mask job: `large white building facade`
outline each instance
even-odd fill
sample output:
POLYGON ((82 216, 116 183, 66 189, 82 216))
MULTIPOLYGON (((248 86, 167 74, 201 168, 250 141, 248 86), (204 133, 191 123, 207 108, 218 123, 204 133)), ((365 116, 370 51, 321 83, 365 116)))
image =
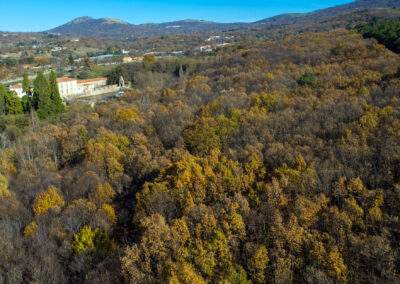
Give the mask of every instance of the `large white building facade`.
MULTIPOLYGON (((68 96, 89 93, 99 88, 103 87, 107 85, 107 78, 99 78, 83 80, 77 80, 72 78, 68 78, 64 77, 65 78, 57 78, 57 83, 61 98, 68 96)), ((22 88, 22 84, 14 85, 10 86, 10 91, 15 91, 20 98, 25 95, 22 88)))
POLYGON ((57 78, 57 83, 58 87, 61 97, 67 96, 68 95, 77 94, 78 92, 78 88, 77 81, 76 79, 68 78, 57 78))

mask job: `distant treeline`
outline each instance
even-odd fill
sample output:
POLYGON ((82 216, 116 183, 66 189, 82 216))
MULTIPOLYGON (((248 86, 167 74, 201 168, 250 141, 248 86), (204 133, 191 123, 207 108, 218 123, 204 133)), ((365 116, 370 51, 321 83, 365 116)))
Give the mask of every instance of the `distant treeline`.
POLYGON ((31 56, 32 57, 27 57, 19 59, 12 58, 0 59, 0 66, 4 66, 11 67, 15 66, 19 64, 32 64, 35 62, 35 58, 31 56))

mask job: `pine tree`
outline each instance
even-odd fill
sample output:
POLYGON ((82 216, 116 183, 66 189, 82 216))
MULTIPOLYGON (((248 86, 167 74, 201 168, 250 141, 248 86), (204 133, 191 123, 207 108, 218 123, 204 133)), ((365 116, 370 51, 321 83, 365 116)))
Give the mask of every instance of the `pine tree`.
POLYGON ((40 119, 44 119, 54 113, 51 98, 50 88, 48 80, 46 78, 42 72, 40 72, 34 82, 33 106, 37 109, 37 112, 40 119))
POLYGON ((57 83, 57 79, 56 75, 54 71, 51 71, 49 79, 50 83, 50 95, 53 107, 54 112, 57 113, 61 112, 64 108, 63 100, 62 99, 60 95, 57 83))

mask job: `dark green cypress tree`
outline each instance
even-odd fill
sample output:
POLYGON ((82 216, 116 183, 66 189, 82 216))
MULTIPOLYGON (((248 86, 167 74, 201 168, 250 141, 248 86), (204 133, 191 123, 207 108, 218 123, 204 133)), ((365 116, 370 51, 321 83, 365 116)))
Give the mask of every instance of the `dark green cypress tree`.
POLYGON ((69 56, 69 60, 68 58, 69 62, 69 65, 72 65, 70 66, 74 65, 74 59, 71 53, 69 56))
POLYGON ((7 95, 7 91, 3 84, 0 84, 0 114, 5 114, 6 112, 6 105, 5 100, 7 95))
POLYGON ((24 112, 29 112, 32 106, 32 100, 33 100, 31 92, 31 83, 27 74, 28 73, 24 73, 23 77, 23 81, 22 85, 23 91, 25 94, 21 99, 22 107, 23 105, 24 112))
POLYGON ((20 99, 15 91, 11 91, 7 93, 5 97, 5 109, 6 107, 5 113, 8 114, 22 114, 23 112, 23 108, 20 99))
POLYGON ((23 76, 23 80, 22 84, 23 92, 27 95, 29 96, 31 91, 31 86, 29 78, 26 72, 25 72, 23 76))
POLYGON ((31 99, 28 95, 24 95, 21 99, 21 102, 23 109, 24 112, 30 112, 31 108, 32 110, 32 104, 31 106, 32 97, 31 99))
POLYGON ((64 108, 63 100, 62 99, 60 95, 57 83, 57 77, 55 72, 53 71, 51 71, 49 78, 50 84, 50 88, 51 100, 53 105, 53 109, 55 113, 57 113, 61 112, 64 108))
POLYGON ((44 119, 53 114, 54 113, 53 108, 51 97, 49 82, 48 81, 42 72, 40 72, 34 82, 33 106, 37 109, 37 113, 40 119, 44 119))

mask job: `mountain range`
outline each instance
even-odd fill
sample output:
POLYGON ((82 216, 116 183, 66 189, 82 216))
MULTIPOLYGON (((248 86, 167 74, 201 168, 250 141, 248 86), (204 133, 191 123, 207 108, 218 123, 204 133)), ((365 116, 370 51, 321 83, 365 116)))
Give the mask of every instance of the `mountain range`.
POLYGON ((327 20, 336 16, 343 14, 355 12, 366 9, 379 8, 389 8, 400 7, 400 0, 358 0, 351 3, 303 14, 285 14, 272 17, 251 23, 219 23, 207 21, 193 20, 189 19, 185 20, 165 23, 151 23, 138 25, 134 25, 114 18, 105 18, 95 19, 88 16, 77 18, 65 24, 44 32, 53 33, 69 36, 89 36, 103 38, 118 38, 135 39, 150 36, 206 32, 235 30, 256 28, 265 26, 288 25, 308 25, 327 20))
POLYGON ((77 18, 63 25, 45 32, 54 33, 58 33, 62 35, 75 36, 91 36, 103 38, 119 38, 123 37, 134 38, 138 38, 147 36, 164 35, 187 33, 206 32, 208 31, 221 30, 237 29, 249 25, 245 23, 227 23, 227 24, 196 20, 189 19, 185 20, 158 24, 154 23, 150 23, 138 25, 134 25, 117 19, 109 18, 104 18, 96 19, 86 16, 84 17, 77 18))

